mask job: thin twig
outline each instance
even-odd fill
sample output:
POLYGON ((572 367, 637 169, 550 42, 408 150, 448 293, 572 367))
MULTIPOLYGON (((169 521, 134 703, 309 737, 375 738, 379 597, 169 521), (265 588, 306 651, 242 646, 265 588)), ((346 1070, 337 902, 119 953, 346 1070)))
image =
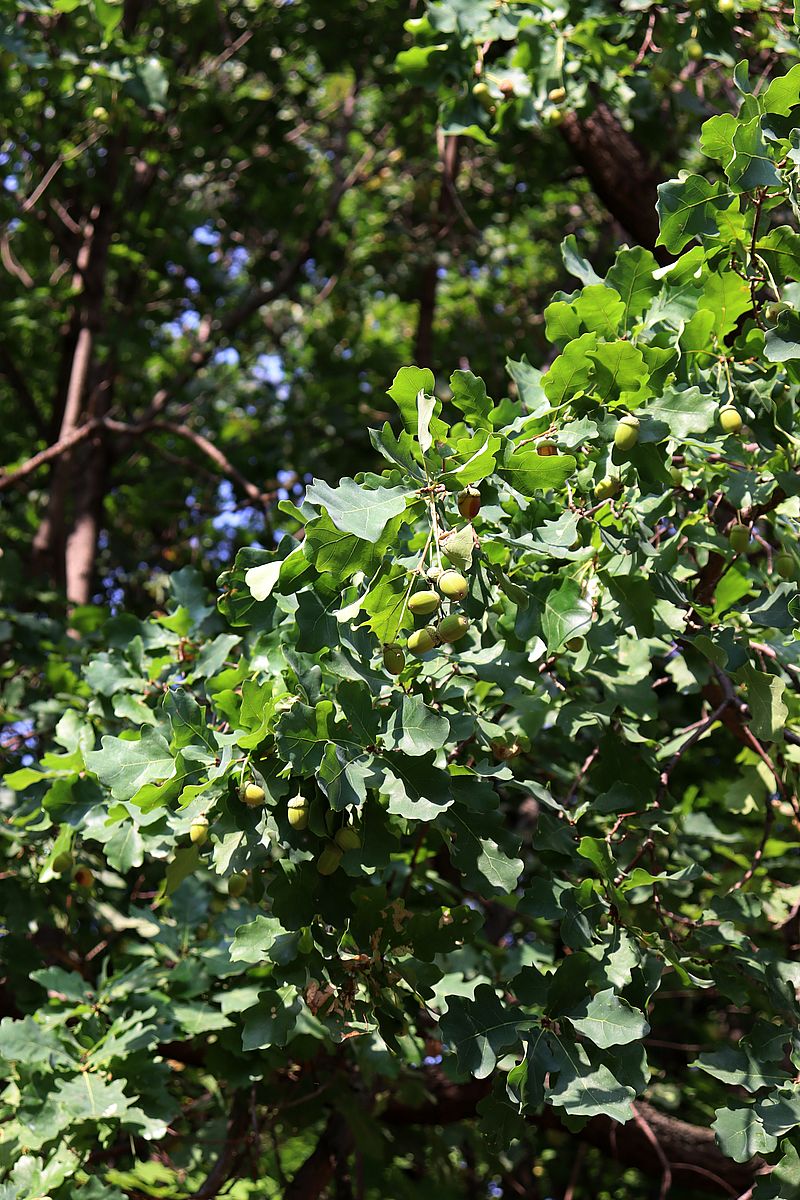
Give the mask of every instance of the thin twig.
POLYGON ((653 1147, 657 1156, 662 1169, 662 1176, 659 1200, 665 1200, 672 1185, 672 1171, 668 1160, 658 1139, 649 1123, 640 1112, 635 1104, 631 1104, 631 1109, 635 1121, 653 1147))

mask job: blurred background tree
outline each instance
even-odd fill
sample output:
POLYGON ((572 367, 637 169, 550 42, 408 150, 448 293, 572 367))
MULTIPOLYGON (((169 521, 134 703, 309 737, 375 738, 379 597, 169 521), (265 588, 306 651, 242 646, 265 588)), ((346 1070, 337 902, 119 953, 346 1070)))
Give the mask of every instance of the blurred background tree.
POLYGON ((275 511, 278 498, 299 494, 310 475, 338 477, 375 462, 363 428, 384 417, 384 391, 399 362, 468 366, 501 391, 507 355, 540 363, 547 352, 541 309, 566 278, 558 244, 570 232, 600 270, 621 242, 656 243, 655 185, 685 165, 703 169, 697 133, 703 118, 734 103, 729 76, 738 57, 747 56, 752 76, 768 78, 796 53, 788 8, 754 2, 660 7, 649 2, 531 5, 462 0, 413 7, 385 0, 220 3, 197 0, 157 7, 138 0, 55 0, 21 5, 1 36, 2 161, 0 287, 5 317, 0 351, 5 587, 19 605, 108 603, 144 612, 163 595, 163 573, 191 562, 211 578, 242 544, 270 545, 290 523, 275 511))

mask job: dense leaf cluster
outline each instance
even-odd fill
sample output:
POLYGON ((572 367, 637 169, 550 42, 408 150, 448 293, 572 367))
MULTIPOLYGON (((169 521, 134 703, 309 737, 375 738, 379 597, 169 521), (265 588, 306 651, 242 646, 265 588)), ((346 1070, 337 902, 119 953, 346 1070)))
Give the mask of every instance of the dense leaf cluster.
MULTIPOLYGON (((191 567, 174 572, 164 608, 145 620, 122 614, 68 643, 53 625, 8 611, 3 629, 31 662, 37 636, 54 648, 35 730, 17 725, 24 761, 4 778, 2 1106, 2 1200, 71 1196, 180 1195, 240 1175, 237 1196, 289 1194, 314 1154, 345 1169, 352 1144, 364 1194, 416 1194, 419 1140, 438 1154, 425 1168, 429 1188, 511 1187, 552 1120, 594 1146, 613 1120, 622 1158, 696 1194, 705 1175, 756 1200, 790 1197, 799 1182, 797 768, 800 761, 797 553, 800 501, 795 410, 800 383, 798 184, 800 66, 756 90, 742 65, 734 74, 741 106, 704 123, 701 146, 719 168, 713 178, 688 172, 660 187, 662 266, 648 249, 622 247, 602 278, 569 237, 562 252, 576 288, 556 294, 544 313, 554 358, 544 374, 524 358, 508 362, 509 394, 495 401, 471 370, 456 369, 445 386, 425 367, 403 366, 388 392, 400 416, 370 434, 387 467, 330 484, 319 478, 279 508, 289 530, 275 551, 241 549, 213 598, 191 567), (438 572, 449 565, 467 578, 467 595, 448 598, 438 572), (644 1127, 649 1154, 624 1157, 626 1129, 644 1127), (683 1159, 670 1152, 668 1112, 680 1107, 683 1159), (436 634, 424 654, 413 653, 414 633, 432 623, 436 634), (451 643, 438 630, 451 617, 464 618, 465 634, 451 643), (435 613, 412 611, 419 590, 438 592, 435 613), (477 1131, 438 1129, 478 1111, 477 1131), (53 744, 36 741, 58 708, 53 744)), ((28 713, 12 683, 6 703, 28 713)))

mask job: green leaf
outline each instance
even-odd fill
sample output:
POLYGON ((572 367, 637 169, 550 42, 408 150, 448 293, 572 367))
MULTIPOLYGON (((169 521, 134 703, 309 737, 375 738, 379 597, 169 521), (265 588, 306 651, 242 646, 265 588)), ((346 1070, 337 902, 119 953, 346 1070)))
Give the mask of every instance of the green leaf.
POLYGON ((659 186, 657 207, 660 219, 660 231, 658 243, 664 245, 671 253, 678 253, 694 238, 708 238, 716 236, 718 229, 716 216, 732 204, 732 195, 721 182, 710 183, 700 175, 682 175, 659 186))
POLYGON ((289 711, 282 713, 275 727, 276 748, 284 761, 290 762, 298 775, 309 776, 319 768, 329 736, 328 729, 334 707, 329 700, 322 700, 313 708, 303 703, 295 703, 289 711))
POLYGON ((779 363, 800 359, 800 314, 793 311, 784 311, 780 313, 776 326, 767 331, 765 342, 765 356, 770 362, 779 363))
POLYGON ((629 326, 633 318, 639 317, 647 308, 660 289, 660 284, 653 276, 658 267, 658 263, 650 251, 638 246, 631 248, 624 248, 618 251, 614 264, 607 273, 606 282, 619 296, 623 305, 622 321, 625 327, 629 326))
POLYGON ((122 1082, 118 1080, 107 1082, 97 1074, 85 1072, 72 1079, 55 1081, 54 1090, 54 1100, 63 1112, 68 1125, 86 1120, 96 1121, 123 1118, 131 1104, 130 1099, 124 1094, 122 1082))
POLYGON ((142 733, 140 739, 136 741, 105 735, 101 739, 101 750, 88 752, 85 757, 87 768, 95 773, 101 782, 110 789, 111 795, 118 800, 130 800, 146 783, 169 780, 175 773, 175 760, 163 735, 148 727, 142 733))
POLYGON ((570 1022, 576 1030, 602 1049, 625 1044, 646 1037, 650 1028, 642 1013, 632 1008, 610 988, 598 993, 590 999, 585 999, 568 1014, 570 1022))
POLYGON ((593 333, 586 333, 572 341, 556 359, 544 377, 543 388, 553 407, 557 408, 578 394, 587 390, 593 371, 593 364, 588 356, 597 346, 597 335, 593 333))
POLYGON ((141 866, 144 860, 144 840, 132 820, 126 820, 119 825, 113 835, 104 845, 104 852, 109 865, 123 874, 135 867, 141 866))
POLYGON ((752 715, 750 724, 753 731, 758 738, 770 741, 782 741, 788 715, 788 708, 783 699, 786 685, 780 676, 759 671, 748 665, 741 673, 747 688, 747 696, 752 715))
POLYGON ((533 496, 536 492, 561 488, 566 480, 576 471, 576 459, 570 455, 557 455, 547 456, 539 455, 535 449, 514 449, 511 442, 507 447, 502 465, 498 467, 498 474, 507 481, 524 496, 533 496))
POLYGON ((494 1070, 499 1053, 510 1048, 517 1042, 520 1028, 530 1028, 533 1022, 500 1001, 491 987, 486 984, 482 984, 475 989, 474 1000, 459 995, 449 998, 447 1012, 441 1017, 440 1024, 443 1041, 456 1055, 459 1071, 480 1078, 485 1078, 494 1070))
POLYGON ((401 630, 410 628, 414 620, 407 607, 406 598, 409 592, 410 578, 407 571, 395 563, 391 563, 388 569, 384 566, 378 579, 363 597, 361 606, 368 618, 366 623, 380 642, 387 643, 395 641, 401 630))
POLYGON ((258 1005, 246 1011, 242 1041, 242 1047, 245 1052, 274 1046, 281 1047, 286 1045, 294 1031, 303 1006, 294 986, 288 985, 279 989, 263 991, 260 996, 258 1005))
POLYGON ((431 369, 408 366, 400 369, 395 376, 392 386, 388 390, 388 395, 396 402, 406 428, 412 435, 417 435, 417 398, 420 392, 431 395, 435 394, 435 380, 431 369))
POLYGON ((451 403, 461 411, 469 422, 476 428, 488 427, 492 402, 487 395, 485 382, 468 370, 457 370, 450 376, 450 386, 452 393, 451 403))
POLYGON ((332 522, 342 532, 352 534, 368 542, 374 543, 378 541, 388 521, 404 512, 409 491, 406 487, 383 488, 371 490, 361 486, 352 479, 345 477, 335 489, 323 481, 315 479, 306 491, 306 501, 311 504, 325 507, 332 522))
POLYGON ((389 748, 396 748, 413 757, 420 756, 439 749, 448 744, 450 735, 450 724, 447 718, 428 708, 419 695, 405 695, 396 711, 389 729, 391 740, 386 743, 389 748))
POLYGON ((591 604, 583 597, 580 586, 573 580, 566 578, 560 586, 552 589, 548 594, 544 603, 542 615, 542 633, 545 639, 549 653, 553 653, 573 637, 586 633, 591 624, 592 618, 591 604))
POLYGON ((645 415, 650 418, 662 422, 667 426, 672 437, 681 441, 690 436, 706 433, 716 422, 719 404, 717 397, 703 394, 697 386, 682 389, 675 387, 666 390, 663 395, 650 401, 637 415, 645 415))
POLYGON ((738 1162, 748 1162, 754 1155, 769 1153, 777 1146, 777 1138, 767 1134, 764 1129, 763 1124, 755 1109, 751 1107, 736 1108, 724 1108, 717 1110, 716 1119, 712 1125, 720 1148, 724 1154, 738 1162))

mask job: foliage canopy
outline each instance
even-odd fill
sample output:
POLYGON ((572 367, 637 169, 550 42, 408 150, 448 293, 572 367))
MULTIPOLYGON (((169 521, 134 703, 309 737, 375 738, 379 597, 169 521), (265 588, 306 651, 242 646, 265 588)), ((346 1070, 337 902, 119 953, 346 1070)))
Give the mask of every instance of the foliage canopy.
MULTIPOLYGON (((731 1195, 786 1200, 800 1189, 798 770, 800 747, 798 600, 800 317, 799 175, 800 64, 760 81, 741 62, 732 73, 736 104, 702 123, 703 171, 685 169, 658 187, 658 245, 622 246, 602 273, 572 234, 561 245, 568 284, 544 308, 548 370, 515 356, 501 390, 460 365, 444 384, 427 365, 401 366, 387 392, 394 410, 368 435, 377 460, 332 484, 321 476, 275 506, 285 533, 273 550, 243 546, 211 592, 194 566, 173 571, 162 608, 145 617, 74 609, 70 636, 44 611, 5 610, 0 636, 12 643, 2 694, 17 758, 4 780, 3 852, 2 1200, 43 1197, 214 1196, 231 1181, 231 1196, 402 1196, 553 1195, 628 1197, 655 1185, 663 1196, 731 1195), (426 650, 413 652, 415 634, 429 627, 426 650)), ((474 3, 432 5, 400 67, 427 77, 441 57, 456 77, 483 33, 534 74, 553 51, 532 6, 474 3)), ((588 98, 614 62, 605 6, 596 6, 606 59, 576 59, 588 98)), ((477 137, 529 111, 501 90, 477 137)), ((668 52, 687 57, 680 33, 698 36, 684 19, 668 52)), ((627 4, 622 20, 637 23, 652 5, 627 4)), ((113 29, 116 5, 93 6, 113 29)), ((717 10, 707 27, 730 36, 717 10)))

